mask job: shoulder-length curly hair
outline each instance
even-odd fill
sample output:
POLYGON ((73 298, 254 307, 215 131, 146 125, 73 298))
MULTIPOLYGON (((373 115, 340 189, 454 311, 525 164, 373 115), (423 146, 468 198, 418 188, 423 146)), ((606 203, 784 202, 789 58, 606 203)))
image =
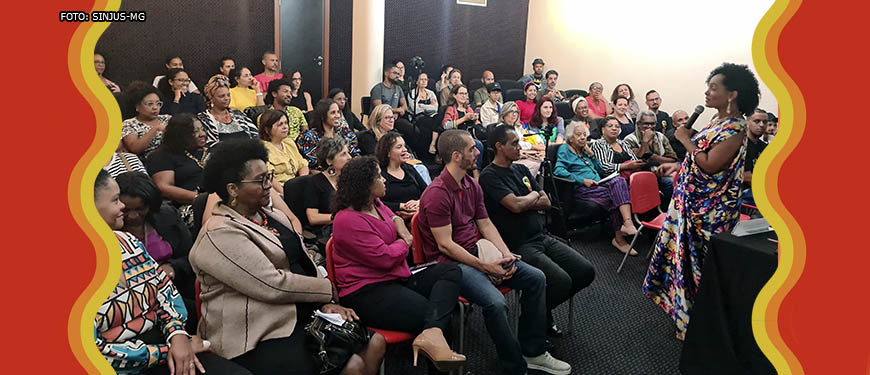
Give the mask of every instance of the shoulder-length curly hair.
POLYGON ((372 156, 365 156, 352 159, 348 162, 339 178, 336 191, 333 196, 332 207, 333 216, 339 211, 349 207, 355 210, 360 211, 373 203, 371 199, 371 189, 374 182, 380 175, 380 170, 377 160, 372 156))

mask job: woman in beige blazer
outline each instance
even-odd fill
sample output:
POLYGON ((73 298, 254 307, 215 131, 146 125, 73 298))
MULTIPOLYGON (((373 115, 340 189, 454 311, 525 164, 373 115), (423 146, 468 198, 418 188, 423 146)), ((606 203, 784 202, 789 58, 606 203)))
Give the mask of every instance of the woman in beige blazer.
MULTIPOLYGON (((234 140, 221 143, 214 148, 204 170, 204 184, 206 191, 216 193, 222 199, 200 233, 188 257, 201 285, 202 316, 198 329, 199 334, 210 341, 214 352, 249 369, 255 374, 305 374, 318 373, 318 366, 313 353, 306 349, 304 327, 311 319, 312 312, 318 309, 326 313, 336 313, 348 320, 359 320, 354 311, 335 304, 337 294, 331 283, 315 266, 305 251, 301 238, 294 230, 288 218, 279 211, 268 208, 272 175, 267 168, 268 153, 262 144, 255 140, 234 140)), ((351 357, 341 374, 376 374, 384 355, 385 342, 382 336, 375 334, 365 349, 351 357)))

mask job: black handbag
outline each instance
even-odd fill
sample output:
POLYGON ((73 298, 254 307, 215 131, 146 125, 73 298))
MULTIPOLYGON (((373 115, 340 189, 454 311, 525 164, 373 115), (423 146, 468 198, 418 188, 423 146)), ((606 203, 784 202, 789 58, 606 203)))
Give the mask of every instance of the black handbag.
POLYGON ((315 346, 313 352, 316 360, 320 362, 320 374, 337 374, 343 369, 352 355, 361 351, 365 348, 372 336, 372 332, 358 322, 345 321, 341 326, 334 324, 323 318, 312 314, 312 321, 305 328, 307 334, 314 339, 315 346))

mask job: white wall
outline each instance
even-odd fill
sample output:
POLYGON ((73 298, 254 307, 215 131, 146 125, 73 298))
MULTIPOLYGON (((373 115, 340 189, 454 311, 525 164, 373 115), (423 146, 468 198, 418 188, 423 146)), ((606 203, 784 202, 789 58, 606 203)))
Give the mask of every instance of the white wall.
MULTIPOLYGON (((656 89, 662 97, 661 109, 671 114, 678 108, 690 113, 695 106, 704 103, 705 80, 711 70, 725 61, 748 65, 754 70, 751 51, 752 38, 759 21, 772 4, 772 0, 694 1, 683 0, 665 1, 647 1, 631 0, 615 2, 579 0, 530 0, 525 59, 525 74, 531 73, 531 61, 540 56, 546 63, 545 70, 554 69, 560 73, 558 87, 562 89, 580 88, 586 90, 592 81, 603 82, 605 96, 609 99, 614 87, 621 83, 629 83, 642 110, 646 109, 644 94, 651 89, 656 89)), ((761 100, 759 106, 769 111, 777 111, 776 101, 769 89, 761 82, 761 100)), ((706 109, 699 119, 700 124, 714 115, 713 109, 706 109)))
POLYGON ((384 29, 385 0, 356 0, 353 5, 353 26, 352 49, 352 90, 350 97, 351 110, 355 113, 360 113, 360 98, 369 95, 371 88, 383 79, 384 29))

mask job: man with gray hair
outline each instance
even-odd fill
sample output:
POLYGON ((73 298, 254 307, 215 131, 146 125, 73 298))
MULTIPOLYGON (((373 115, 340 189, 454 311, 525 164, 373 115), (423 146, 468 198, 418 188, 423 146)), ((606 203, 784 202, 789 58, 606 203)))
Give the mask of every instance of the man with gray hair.
POLYGON ((680 141, 676 139, 675 134, 676 128, 686 126, 689 120, 689 114, 683 110, 676 110, 673 115, 673 119, 672 126, 667 126, 663 132, 667 138, 677 156, 677 161, 682 162, 686 154, 686 149, 680 141))

